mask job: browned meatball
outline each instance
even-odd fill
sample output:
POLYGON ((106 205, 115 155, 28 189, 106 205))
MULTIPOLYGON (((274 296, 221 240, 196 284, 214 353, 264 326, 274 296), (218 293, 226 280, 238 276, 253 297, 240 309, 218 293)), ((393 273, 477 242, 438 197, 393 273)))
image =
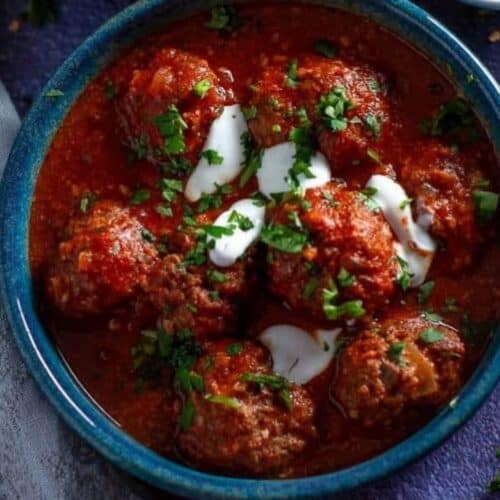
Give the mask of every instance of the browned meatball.
POLYGON ((359 422, 368 427, 377 424, 388 424, 410 407, 438 407, 446 403, 458 391, 462 383, 465 348, 458 334, 446 325, 432 323, 420 316, 396 315, 385 320, 378 328, 361 332, 341 354, 334 389, 334 396, 343 408, 348 417, 359 422))
POLYGON ((309 115, 318 123, 320 149, 328 159, 333 169, 337 171, 367 158, 367 150, 371 147, 375 148, 388 129, 389 115, 389 103, 386 93, 386 84, 382 75, 365 65, 349 64, 341 60, 331 60, 318 57, 309 57, 304 60, 299 69, 300 86, 309 115), (348 101, 344 106, 344 112, 336 112, 337 117, 345 119, 345 125, 332 129, 328 106, 338 107, 342 101, 348 101))
POLYGON ((314 405, 306 390, 299 386, 290 384, 285 390, 274 389, 268 384, 259 384, 244 380, 246 374, 253 374, 271 376, 283 383, 283 379, 272 375, 268 353, 259 345, 246 341, 237 344, 239 348, 231 351, 231 340, 206 344, 204 354, 195 365, 193 370, 204 377, 204 393, 193 393, 194 418, 187 431, 179 433, 178 442, 179 448, 186 458, 197 466, 225 471, 239 471, 251 475, 273 475, 283 470, 292 458, 302 451, 310 440, 316 436, 313 421, 314 405))
MULTIPOLYGON (((292 253, 273 248, 269 248, 268 275, 270 289, 294 308, 299 308, 321 318, 325 317, 323 306, 326 302, 338 305, 347 301, 360 300, 365 311, 370 313, 386 304, 394 291, 397 266, 393 245, 394 241, 390 228, 381 214, 370 211, 357 193, 333 182, 323 187, 308 190, 305 195, 306 208, 303 203, 284 202, 271 215, 271 224, 289 224, 291 214, 295 213, 308 236, 308 244, 300 252, 292 253), (338 293, 337 297, 325 296, 325 289, 338 293)), ((294 232, 300 231, 295 227, 294 232)))
POLYGON ((80 215, 70 220, 65 239, 59 245, 57 255, 48 277, 48 291, 55 305, 64 313, 70 316, 80 316, 88 314, 97 314, 132 297, 137 290, 143 285, 158 258, 157 250, 144 236, 146 231, 143 225, 131 215, 129 209, 111 201, 102 201, 95 204, 89 213, 80 215))
POLYGON ((389 104, 385 91, 386 86, 382 76, 366 65, 350 64, 340 59, 333 60, 312 56, 308 56, 298 61, 296 83, 287 85, 286 65, 275 65, 267 67, 255 87, 249 105, 255 107, 255 117, 249 121, 249 126, 258 144, 263 147, 268 147, 287 140, 291 129, 309 120, 318 131, 320 147, 335 170, 347 167, 366 158, 367 149, 376 144, 386 131, 389 118, 389 104), (345 120, 345 126, 331 130, 331 109, 338 119, 345 120), (338 110, 339 101, 343 102, 338 110), (332 98, 335 102, 327 101, 332 98))
POLYGON ((145 158, 154 163, 164 163, 173 159, 186 159, 194 163, 203 145, 211 123, 220 113, 225 102, 226 91, 219 85, 219 80, 206 61, 191 54, 176 49, 166 48, 159 51, 153 59, 143 68, 134 70, 127 89, 120 93, 117 103, 117 111, 123 135, 127 143, 140 157, 145 158))
POLYGON ((255 282, 253 249, 229 268, 218 268, 205 258, 203 263, 184 265, 197 243, 192 235, 178 234, 173 236, 170 247, 172 252, 157 264, 146 287, 149 299, 162 313, 160 320, 161 325, 167 332, 174 332, 183 328, 189 328, 199 337, 203 337, 233 333, 237 328, 242 304, 248 297, 255 282))
POLYGON ((421 221, 426 219, 432 221, 430 228, 433 235, 440 240, 444 247, 444 256, 447 268, 453 271, 459 270, 471 263, 476 248, 480 241, 481 237, 476 219, 474 202, 472 196, 472 186, 481 179, 481 172, 467 164, 461 155, 445 145, 432 141, 424 144, 417 148, 418 153, 406 160, 401 172, 401 182, 409 194, 417 200, 416 207, 421 221))

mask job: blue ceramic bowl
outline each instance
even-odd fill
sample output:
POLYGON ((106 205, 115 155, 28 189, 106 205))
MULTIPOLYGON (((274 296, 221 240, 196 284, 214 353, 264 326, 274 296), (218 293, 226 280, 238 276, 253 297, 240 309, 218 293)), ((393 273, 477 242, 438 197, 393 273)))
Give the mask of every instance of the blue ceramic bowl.
MULTIPOLYGON (((26 118, 14 146, 0 187, 1 261, 1 292, 10 323, 20 349, 36 381, 57 410, 72 428, 111 461, 128 472, 156 486, 182 495, 206 498, 264 498, 317 497, 352 488, 390 473, 427 453, 468 419, 494 387, 500 377, 500 334, 496 336, 473 375, 461 392, 453 407, 445 409, 420 431, 385 453, 354 467, 325 475, 295 480, 253 480, 222 477, 199 472, 167 460, 136 442, 117 427, 94 405, 65 367, 45 331, 36 313, 28 259, 28 227, 32 195, 40 166, 53 137, 69 109, 87 84, 118 51, 145 32, 168 19, 176 18, 216 2, 190 1, 141 0, 112 19, 81 45, 60 68, 48 84, 26 118), (55 88, 64 91, 64 97, 56 99, 45 98, 46 91, 55 88)), ((438 65, 452 75, 462 93, 472 101, 498 152, 500 148, 500 88, 489 73, 459 40, 425 12, 406 0, 324 0, 319 3, 350 10, 370 18, 391 30, 424 52, 438 65), (470 84, 470 74, 476 76, 470 84)))

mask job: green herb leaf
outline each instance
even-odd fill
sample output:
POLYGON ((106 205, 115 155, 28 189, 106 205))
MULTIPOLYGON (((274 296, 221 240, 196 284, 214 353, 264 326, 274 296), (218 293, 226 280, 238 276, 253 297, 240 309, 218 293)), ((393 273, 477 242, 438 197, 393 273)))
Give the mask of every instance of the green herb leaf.
POLYGON ((90 193, 83 196, 80 201, 80 210, 82 213, 86 213, 90 210, 97 200, 97 195, 93 193, 90 193))
POLYGON ((227 346, 226 351, 228 355, 233 356, 240 354, 243 350, 243 344, 238 342, 239 343, 232 343, 227 346))
POLYGON ((321 280, 317 277, 311 277, 304 287, 303 296, 304 299, 308 300, 313 296, 319 285, 320 281, 321 280))
POLYGON ((315 177, 311 170, 311 160, 315 152, 315 144, 312 133, 310 128, 303 127, 293 128, 288 136, 295 145, 296 152, 294 156, 294 162, 292 166, 289 170, 291 189, 298 189, 300 185, 299 176, 304 176, 307 180, 315 177))
POLYGON ((468 104, 463 99, 455 98, 440 107, 433 117, 423 120, 420 126, 421 131, 425 135, 434 136, 453 135, 465 133, 472 137, 476 134, 473 114, 468 104))
POLYGON ((380 119, 376 116, 372 114, 367 114, 364 118, 364 124, 367 130, 373 135, 375 139, 379 139, 379 138, 381 134, 382 125, 380 119))
POLYGON ((287 67, 286 72, 285 81, 285 85, 290 88, 293 88, 297 86, 299 82, 298 77, 298 61, 296 58, 291 60, 287 67))
POLYGON ((332 304, 324 304, 323 309, 325 314, 328 319, 334 321, 346 316, 350 318, 358 318, 364 316, 366 313, 366 311, 361 300, 354 300, 350 301, 347 301, 338 305, 332 304))
POLYGON ((411 205, 411 204, 414 200, 411 198, 407 198, 400 203, 399 207, 402 211, 403 210, 407 207, 411 205))
POLYGON ((352 102, 347 98, 346 89, 343 87, 335 87, 332 91, 325 95, 321 96, 320 100, 316 107, 318 115, 321 117, 322 123, 326 128, 334 132, 338 132, 346 129, 348 124, 345 114, 349 110, 353 108, 352 102))
POLYGON ((212 149, 209 149, 202 152, 201 155, 203 158, 207 159, 209 165, 219 165, 223 163, 224 159, 217 151, 212 149))
POLYGON ((345 268, 341 267, 341 268, 337 276, 337 280, 340 286, 344 288, 348 288, 352 286, 354 284, 355 280, 355 276, 349 273, 345 268))
POLYGON ((315 52, 329 59, 335 58, 336 54, 336 50, 333 45, 329 40, 325 39, 320 39, 315 42, 314 47, 315 52))
POLYGON ((184 132, 187 127, 187 125, 176 106, 172 104, 168 108, 167 112, 162 115, 156 116, 153 121, 164 141, 163 151, 168 155, 177 155, 186 152, 186 147, 184 139, 184 132))
POLYGON ((395 342, 389 347, 388 352, 389 359, 399 366, 403 366, 405 364, 401 357, 403 353, 406 346, 405 342, 395 342))
POLYGON ((226 274, 215 269, 208 269, 206 273, 207 278, 210 283, 214 283, 221 284, 226 282, 228 278, 226 274))
POLYGON ((210 89, 212 85, 211 81, 208 79, 204 79, 194 84, 193 89, 192 89, 194 94, 201 99, 205 97, 207 93, 210 89))
POLYGON ((303 249, 307 242, 308 236, 305 232, 296 230, 281 224, 271 224, 263 227, 261 234, 261 240, 268 245, 281 251, 288 253, 300 253, 303 249))
POLYGON ((221 6, 212 8, 211 13, 211 18, 206 24, 205 22, 205 27, 223 32, 228 32, 232 31, 238 27, 241 23, 241 21, 237 14, 237 12, 235 8, 231 6, 221 6))
POLYGON ((255 119, 257 115, 257 106, 253 105, 249 107, 242 107, 241 110, 246 120, 248 120, 255 119))
POLYGON ((191 425, 195 414, 195 410, 191 397, 185 401, 181 414, 179 418, 179 425, 182 432, 186 431, 191 425))
POLYGON ((263 150, 256 148, 252 138, 248 132, 244 132, 241 137, 241 143, 244 148, 244 167, 241 174, 238 187, 243 188, 258 170, 261 166, 263 153, 263 150))
POLYGON ((241 406, 241 402, 237 398, 220 395, 212 395, 208 394, 203 397, 208 401, 215 404, 219 404, 234 409, 239 409, 241 406))
POLYGON ((422 305, 426 303, 431 294, 433 290, 435 285, 435 281, 430 281, 421 285, 418 292, 417 296, 417 300, 420 305, 422 305))
POLYGON ((230 227, 215 225, 204 225, 202 227, 206 234, 211 237, 217 239, 221 238, 224 236, 230 236, 234 234, 234 226, 230 227))
POLYGON ((440 315, 432 311, 425 311, 422 313, 422 317, 427 320, 434 323, 438 323, 442 321, 444 319, 440 315))
POLYGON ((149 189, 144 188, 140 188, 135 191, 132 195, 131 199, 130 200, 130 204, 135 205, 139 205, 149 200, 151 195, 149 189))
POLYGON ((398 256, 397 258, 400 268, 400 272, 398 277, 396 281, 404 292, 406 292, 410 286, 411 279, 413 275, 411 274, 409 269, 409 265, 407 261, 398 256))
POLYGON ((478 190, 474 190, 472 193, 475 205, 476 211, 476 215, 480 221, 484 221, 486 222, 492 220, 496 213, 498 207, 499 199, 499 194, 488 191, 478 190))
POLYGON ((160 215, 163 217, 172 217, 173 213, 172 209, 170 206, 162 205, 158 205, 155 207, 155 211, 160 215))
POLYGON ((440 341, 444 339, 444 336, 442 332, 438 330, 433 328, 429 328, 421 333, 419 337, 424 343, 428 344, 432 344, 440 341))

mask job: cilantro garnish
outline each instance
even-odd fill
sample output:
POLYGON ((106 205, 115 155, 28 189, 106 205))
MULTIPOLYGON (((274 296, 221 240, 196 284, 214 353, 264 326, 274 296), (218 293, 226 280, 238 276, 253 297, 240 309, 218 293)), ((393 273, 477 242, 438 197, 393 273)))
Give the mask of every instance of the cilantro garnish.
POLYGON ((194 94, 201 99, 205 97, 207 93, 210 89, 212 85, 211 81, 208 79, 203 79, 194 84, 193 89, 192 89, 194 94))
POLYGON ((209 149, 202 152, 201 156, 206 159, 209 165, 219 165, 223 163, 224 159, 217 151, 212 149, 209 149))
POLYGON ((435 281, 430 281, 421 285, 418 292, 417 296, 417 300, 420 305, 422 305, 426 303, 431 294, 433 290, 435 285, 435 281))
POLYGON ((205 27, 222 32, 229 32, 234 30, 241 24, 241 20, 237 14, 236 9, 232 6, 221 6, 212 8, 211 13, 211 17, 209 21, 205 23, 205 27))
POLYGON ((239 185, 240 189, 244 187, 261 166, 263 150, 256 148, 252 138, 248 132, 244 132, 241 137, 241 143, 244 148, 244 167, 240 176, 239 185))
POLYGON ((303 249, 308 239, 308 235, 304 231, 300 231, 281 224, 271 224, 263 227, 261 234, 261 240, 269 246, 287 253, 300 253, 303 249))
POLYGON ((249 373, 245 373, 239 378, 243 381, 257 384, 261 390, 267 388, 274 392, 278 392, 281 399, 289 411, 292 409, 293 405, 290 395, 290 384, 288 380, 282 376, 271 374, 249 373))
POLYGON ((186 152, 186 147, 184 139, 184 132, 187 127, 187 125, 176 106, 172 104, 164 114, 155 117, 153 121, 164 141, 163 151, 168 155, 177 155, 186 152))
POLYGON ((399 366, 404 366, 405 362, 404 361, 401 357, 403 353, 406 346, 405 342, 395 342, 389 347, 388 352, 389 359, 399 366))
POLYGON ((90 210, 97 200, 97 195, 93 193, 90 193, 85 195, 81 198, 79 208, 82 213, 86 213, 90 210))
POLYGON ((131 197, 129 202, 133 205, 139 205, 149 200, 151 195, 149 189, 143 188, 142 188, 135 190, 131 197))
POLYGON ((241 401, 236 398, 222 395, 212 395, 208 394, 203 397, 209 402, 226 406, 233 409, 239 409, 241 406, 241 401))
POLYGON ((435 343, 444 339, 444 336, 442 332, 434 328, 429 328, 422 332, 419 337, 423 342, 427 344, 431 344, 435 343))
POLYGON ((287 67, 286 71, 285 80, 285 85, 290 88, 293 88, 297 86, 299 82, 298 77, 298 61, 296 58, 291 60, 287 67))
POLYGON ((226 348, 226 353, 231 356, 234 356, 240 354, 243 350, 243 344, 239 342, 237 343, 233 343, 229 344, 226 348))
POLYGON ((410 271, 408 262, 404 259, 398 256, 397 258, 399 265, 399 275, 396 280, 400 287, 401 287, 402 291, 406 292, 410 286, 412 275, 410 271))
POLYGON ((329 40, 325 39, 320 39, 315 42, 314 47, 315 52, 327 58, 331 59, 335 58, 336 54, 336 50, 333 44, 329 40))
POLYGON ((353 108, 352 102, 348 100, 345 88, 341 87, 337 87, 327 94, 322 96, 316 108, 324 126, 328 129, 334 132, 342 131, 346 129, 348 124, 345 114, 349 110, 353 108))

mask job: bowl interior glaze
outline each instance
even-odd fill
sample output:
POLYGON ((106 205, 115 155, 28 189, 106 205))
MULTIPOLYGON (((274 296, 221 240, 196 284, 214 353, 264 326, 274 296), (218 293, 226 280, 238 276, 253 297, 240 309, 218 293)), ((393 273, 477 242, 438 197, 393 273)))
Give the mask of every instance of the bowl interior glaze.
MULTIPOLYGON (((67 423, 107 458, 126 471, 158 487, 181 495, 208 498, 260 498, 317 497, 352 488, 384 476, 424 455, 452 433, 471 416, 500 379, 500 335, 495 335, 479 366, 462 390, 452 407, 446 408, 422 429, 390 450, 357 466, 324 475, 294 480, 253 480, 223 477, 202 473, 161 457, 138 443, 123 432, 97 408, 66 369, 38 318, 34 301, 28 258, 28 229, 31 201, 39 169, 53 137, 69 109, 90 80, 122 49, 146 32, 159 28, 167 21, 213 6, 216 2, 169 0, 142 0, 115 16, 82 44, 66 61, 48 83, 26 118, 14 146, 0 186, 1 268, 1 289, 3 301, 16 341, 29 368, 40 387, 67 423), (65 95, 57 99, 44 98, 47 89, 61 89, 65 95)), ((450 74, 463 95, 471 100, 498 153, 500 149, 500 89, 494 79, 458 39, 424 11, 405 0, 322 0, 313 3, 345 9, 371 18, 421 50, 435 63, 450 74), (469 83, 471 73, 475 76, 473 85, 469 83)))

